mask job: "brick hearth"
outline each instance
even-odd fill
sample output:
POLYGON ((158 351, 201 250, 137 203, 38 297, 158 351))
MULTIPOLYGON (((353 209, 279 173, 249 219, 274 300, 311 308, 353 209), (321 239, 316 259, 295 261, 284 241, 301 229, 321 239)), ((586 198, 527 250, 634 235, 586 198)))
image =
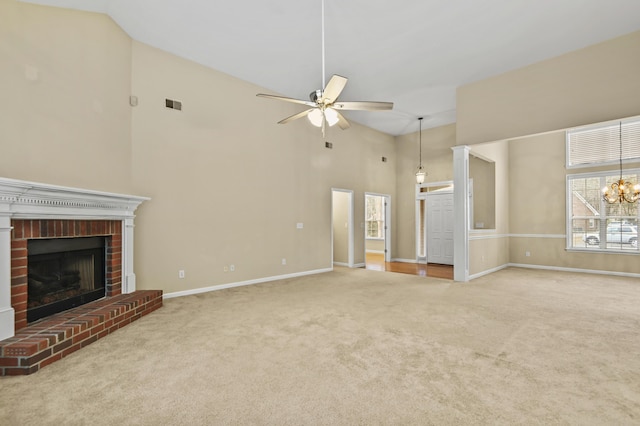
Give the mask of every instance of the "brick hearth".
POLYGON ((124 294, 95 301, 73 309, 50 316, 21 329, 14 337, 0 341, 0 376, 30 374, 84 347, 151 312, 162 306, 162 290, 147 290, 124 294))

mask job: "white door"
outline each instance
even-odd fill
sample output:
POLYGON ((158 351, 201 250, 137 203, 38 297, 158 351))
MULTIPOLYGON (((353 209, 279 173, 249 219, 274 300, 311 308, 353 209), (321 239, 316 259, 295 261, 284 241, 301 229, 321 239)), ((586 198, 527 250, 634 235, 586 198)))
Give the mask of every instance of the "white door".
POLYGON ((426 199, 427 209, 427 261, 430 263, 453 265, 453 193, 432 193, 427 195, 426 199))

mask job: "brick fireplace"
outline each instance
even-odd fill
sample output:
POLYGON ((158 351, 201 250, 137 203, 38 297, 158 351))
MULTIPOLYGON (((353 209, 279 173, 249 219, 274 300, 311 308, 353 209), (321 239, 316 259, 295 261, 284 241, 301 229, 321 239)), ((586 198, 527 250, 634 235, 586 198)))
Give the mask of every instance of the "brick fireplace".
POLYGON ((12 232, 11 245, 11 304, 15 311, 15 332, 27 326, 27 301, 28 295, 27 274, 27 261, 28 255, 27 244, 29 240, 38 239, 67 238, 80 238, 96 236, 106 236, 106 246, 105 297, 111 297, 121 294, 122 268, 122 230, 121 221, 111 220, 87 220, 17 219, 11 221, 12 232))
POLYGON ((0 375, 30 374, 150 312, 162 306, 162 292, 157 290, 137 291, 133 266, 133 239, 134 213, 137 207, 149 198, 101 192, 0 178, 0 375), (30 323, 27 319, 29 242, 35 240, 83 238, 99 237, 104 239, 104 298, 30 323))

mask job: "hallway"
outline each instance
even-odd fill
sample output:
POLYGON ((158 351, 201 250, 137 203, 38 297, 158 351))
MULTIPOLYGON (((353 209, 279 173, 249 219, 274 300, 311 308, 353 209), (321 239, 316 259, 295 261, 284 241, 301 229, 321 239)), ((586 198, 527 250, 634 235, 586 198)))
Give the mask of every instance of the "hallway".
POLYGON ((380 271, 403 273, 415 275, 449 279, 453 280, 453 265, 429 264, 425 264, 398 262, 384 262, 384 254, 380 253, 370 253, 366 253, 366 269, 380 271))

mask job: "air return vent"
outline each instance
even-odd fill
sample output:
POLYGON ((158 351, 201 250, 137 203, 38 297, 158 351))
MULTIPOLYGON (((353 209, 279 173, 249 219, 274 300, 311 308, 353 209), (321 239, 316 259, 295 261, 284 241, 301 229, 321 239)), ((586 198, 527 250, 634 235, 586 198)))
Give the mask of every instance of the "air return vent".
POLYGON ((168 99, 167 98, 165 104, 167 108, 169 108, 177 110, 181 110, 182 108, 182 102, 180 101, 168 99))

